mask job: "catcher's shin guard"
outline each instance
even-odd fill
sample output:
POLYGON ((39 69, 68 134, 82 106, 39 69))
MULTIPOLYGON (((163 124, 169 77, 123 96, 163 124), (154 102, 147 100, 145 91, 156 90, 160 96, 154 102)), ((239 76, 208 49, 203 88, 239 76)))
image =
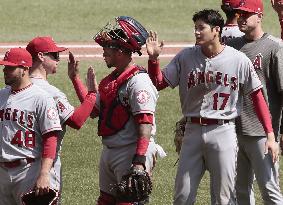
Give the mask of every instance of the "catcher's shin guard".
POLYGON ((97 205, 116 205, 116 202, 115 197, 109 194, 102 191, 100 191, 100 195, 97 201, 97 205))

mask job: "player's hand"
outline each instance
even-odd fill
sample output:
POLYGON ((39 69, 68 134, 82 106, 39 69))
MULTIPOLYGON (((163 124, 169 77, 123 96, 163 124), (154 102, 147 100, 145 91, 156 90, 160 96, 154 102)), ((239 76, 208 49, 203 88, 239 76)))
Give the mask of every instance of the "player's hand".
POLYGON ((40 173, 40 174, 36 182, 35 189, 36 196, 37 195, 43 195, 49 192, 50 182, 50 178, 49 173, 40 173))
POLYGON ((144 170, 144 166, 139 164, 133 164, 132 167, 137 170, 144 170))
POLYGON ((69 52, 68 68, 68 75, 71 80, 75 78, 75 77, 79 75, 79 61, 75 59, 75 58, 72 52, 69 52))
POLYGON ((273 8, 278 14, 279 18, 283 18, 283 0, 271 0, 271 3, 273 8))
POLYGON ((268 133, 267 135, 267 139, 265 145, 265 154, 268 154, 269 151, 270 153, 274 164, 278 159, 279 155, 279 148, 278 144, 275 140, 275 137, 273 131, 272 133, 268 133))
POLYGON ((162 50, 164 45, 164 41, 161 41, 160 45, 158 41, 158 36, 156 32, 150 31, 149 34, 149 36, 146 41, 146 46, 147 52, 149 56, 149 59, 156 60, 160 54, 162 50))
POLYGON ((87 75, 86 78, 86 82, 88 89, 89 92, 93 92, 98 93, 98 85, 96 79, 96 75, 94 69, 90 66, 88 69, 87 75))

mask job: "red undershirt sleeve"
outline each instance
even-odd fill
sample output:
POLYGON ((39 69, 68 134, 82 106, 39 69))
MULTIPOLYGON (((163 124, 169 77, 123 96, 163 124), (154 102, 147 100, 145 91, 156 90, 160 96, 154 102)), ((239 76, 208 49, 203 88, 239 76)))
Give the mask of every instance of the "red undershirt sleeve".
POLYGON ((271 119, 271 116, 269 110, 269 109, 263 96, 262 91, 260 88, 259 90, 255 91, 252 94, 251 92, 251 97, 253 102, 254 108, 257 115, 266 133, 274 132, 273 131, 271 119))
POLYGON ((153 115, 149 113, 140 113, 142 114, 138 114, 134 116, 134 119, 137 124, 153 124, 153 115))
POLYGON ((79 77, 74 77, 76 78, 72 79, 72 82, 77 95, 81 103, 82 101, 83 103, 85 96, 86 98, 87 93, 88 93, 87 89, 84 85, 79 77))
POLYGON ((43 140, 43 145, 42 158, 48 158, 55 159, 56 153, 58 131, 52 131, 47 133, 42 136, 43 140))
POLYGON ((160 69, 159 62, 158 60, 148 60, 148 72, 151 79, 153 83, 157 89, 158 91, 163 89, 167 87, 168 87, 168 83, 166 82, 160 69))
POLYGON ((84 100, 80 106, 76 108, 72 116, 71 115, 65 123, 69 126, 75 129, 80 129, 83 125, 87 119, 90 115, 94 107, 96 99, 96 94, 92 92, 89 92, 84 99, 84 100))

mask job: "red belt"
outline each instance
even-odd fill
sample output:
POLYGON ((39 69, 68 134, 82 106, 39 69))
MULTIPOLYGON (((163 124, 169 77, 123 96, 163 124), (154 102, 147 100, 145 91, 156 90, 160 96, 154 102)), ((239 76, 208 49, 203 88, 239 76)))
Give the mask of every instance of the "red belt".
POLYGON ((26 158, 24 159, 20 159, 8 162, 0 162, 0 165, 6 168, 14 168, 19 166, 21 165, 25 165, 33 162, 36 160, 33 158, 26 158))
POLYGON ((231 122, 230 121, 230 120, 212 119, 205 118, 193 117, 187 117, 187 122, 195 124, 206 125, 221 125, 227 123, 231 122))

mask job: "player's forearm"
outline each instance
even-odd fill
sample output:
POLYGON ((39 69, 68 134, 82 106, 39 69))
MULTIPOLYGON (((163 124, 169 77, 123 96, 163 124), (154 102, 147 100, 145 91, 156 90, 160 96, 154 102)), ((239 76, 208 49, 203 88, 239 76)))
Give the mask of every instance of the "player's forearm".
POLYGON ((141 165, 145 165, 145 155, 147 151, 150 140, 152 127, 153 121, 153 115, 151 114, 139 114, 135 116, 135 122, 139 125, 137 126, 138 130, 138 135, 136 151, 135 155, 133 159, 133 164, 141 165))
POLYGON ((266 133, 273 133, 273 131, 271 117, 269 110, 269 109, 263 96, 261 88, 251 94, 252 99, 255 111, 266 133))
POLYGON ((81 103, 82 102, 83 102, 88 92, 87 89, 81 80, 79 76, 75 76, 77 77, 72 78, 72 82, 77 95, 81 103))
POLYGON ((166 82, 160 69, 159 62, 159 60, 150 60, 152 59, 148 60, 148 69, 149 75, 153 83, 157 89, 157 90, 161 90, 167 87, 168 87, 168 83, 166 82))
POLYGON ((72 116, 70 116, 66 122, 67 125, 75 129, 80 129, 83 125, 91 113, 94 108, 95 103, 96 99, 96 94, 92 92, 87 94, 84 100, 80 106, 76 108, 72 116))

